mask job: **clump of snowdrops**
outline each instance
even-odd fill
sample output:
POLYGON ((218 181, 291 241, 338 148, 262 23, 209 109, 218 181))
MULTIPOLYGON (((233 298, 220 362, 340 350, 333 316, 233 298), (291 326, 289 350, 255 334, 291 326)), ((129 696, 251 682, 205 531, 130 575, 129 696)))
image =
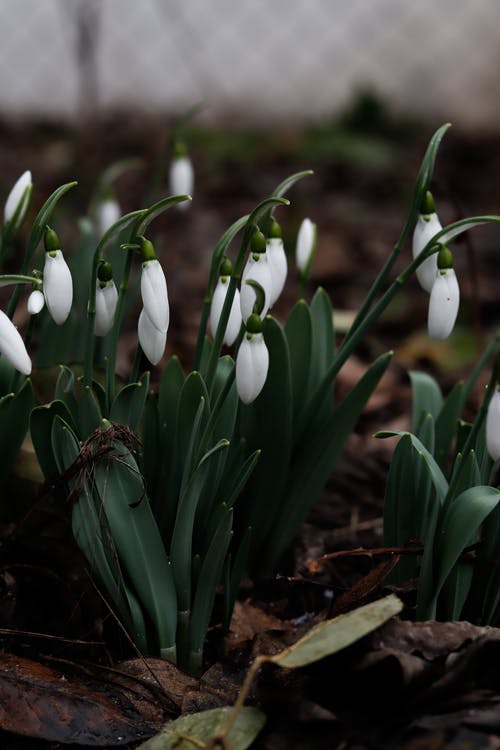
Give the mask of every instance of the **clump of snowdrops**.
MULTIPOLYGON (((227 628, 243 574, 265 579, 275 575, 300 526, 319 495, 359 415, 390 362, 391 352, 377 358, 343 400, 334 399, 335 377, 361 339, 414 272, 437 257, 431 301, 430 327, 448 306, 441 289, 433 296, 437 281, 449 273, 451 240, 472 225, 500 219, 489 216, 464 219, 421 239, 413 259, 393 281, 390 273, 426 203, 438 147, 447 125, 436 131, 424 156, 403 230, 345 336, 336 347, 331 302, 320 288, 309 303, 300 297, 282 325, 271 314, 285 283, 289 266, 276 213, 286 220, 287 192, 308 172, 290 176, 248 214, 233 222, 215 245, 203 304, 193 367, 185 369, 174 354, 163 366, 157 391, 150 390, 145 360, 154 368, 163 361, 170 315, 166 277, 161 257, 148 236, 152 221, 166 209, 189 203, 186 185, 193 186, 193 172, 184 149, 175 155, 183 162, 169 171, 173 195, 122 217, 109 180, 102 180, 92 222, 81 221, 82 235, 92 254, 77 253, 78 283, 74 289, 57 235, 49 226, 56 203, 75 183, 60 187, 41 209, 33 225, 20 276, 3 278, 16 286, 6 315, 0 319, 0 361, 10 363, 10 376, 0 405, 4 444, 16 425, 18 444, 30 419, 31 436, 47 485, 62 508, 70 508, 73 533, 105 595, 143 654, 158 654, 193 672, 199 671, 217 591, 221 591, 223 629, 227 628), (64 340, 81 341, 82 377, 62 363, 53 401, 33 407, 28 350, 32 327, 45 314, 42 305, 65 336, 51 335, 52 345, 64 349, 64 340), (141 311, 139 316, 137 352, 128 383, 118 382, 115 372, 117 346, 126 308, 135 294, 130 281, 136 265, 140 278, 141 311), (24 341, 11 322, 24 282, 33 288, 27 305, 31 315, 24 341), (26 276, 42 239, 44 243, 44 267, 26 276), (83 332, 71 317, 78 302, 87 308, 83 332), (104 381, 98 377, 96 350, 106 344, 104 381)), ((296 259, 304 288, 307 283, 316 241, 316 226, 305 218, 297 238, 296 259)), ((17 190, 14 214, 4 225, 5 246, 24 220, 32 190, 30 186, 17 190)), ((8 473, 10 456, 0 452, 8 473)))

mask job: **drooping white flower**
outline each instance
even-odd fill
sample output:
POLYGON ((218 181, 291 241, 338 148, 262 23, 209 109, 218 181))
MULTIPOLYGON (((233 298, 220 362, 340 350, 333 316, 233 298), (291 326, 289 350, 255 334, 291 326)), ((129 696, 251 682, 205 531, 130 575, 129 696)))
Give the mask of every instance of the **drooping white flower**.
POLYGON ((151 260, 147 260, 142 264, 141 283, 141 295, 144 308, 152 324, 162 333, 166 333, 168 328, 170 315, 167 285, 163 270, 159 261, 156 258, 151 260))
POLYGON ((311 265, 316 247, 316 241, 317 237, 316 224, 312 222, 309 218, 305 218, 302 222, 297 235, 296 246, 296 264, 301 274, 307 273, 311 265))
POLYGON ((45 298, 43 292, 38 289, 34 289, 30 294, 28 298, 27 305, 27 310, 30 315, 35 315, 40 313, 44 306, 45 302, 45 298))
MULTIPOLYGON (((441 224, 436 213, 434 212, 430 214, 419 214, 413 235, 412 248, 413 258, 417 257, 429 242, 442 228, 441 224)), ((424 260, 416 270, 416 276, 422 288, 426 291, 430 293, 436 278, 437 264, 437 254, 435 253, 424 260)))
POLYGON ((286 254, 284 248, 282 237, 270 237, 267 242, 267 248, 266 253, 271 271, 272 283, 272 291, 270 301, 270 306, 272 307, 281 294, 285 284, 288 268, 286 254))
POLYGON ((6 358, 12 365, 16 369, 24 375, 28 375, 31 373, 32 365, 23 340, 16 327, 4 312, 0 310, 0 354, 6 358))
POLYGON ((69 268, 60 249, 50 250, 45 253, 45 261, 43 275, 43 291, 47 307, 52 318, 56 324, 60 325, 64 323, 68 317, 71 309, 73 297, 73 287, 71 273, 69 268))
POLYGON ((452 331, 457 317, 459 307, 460 295, 459 287, 455 272, 453 268, 437 269, 435 280, 430 295, 428 313, 428 331, 430 338, 440 340, 446 339, 452 331))
POLYGON ((109 228, 119 220, 122 214, 120 206, 116 200, 111 197, 107 197, 98 204, 96 212, 96 231, 98 238, 102 237, 109 228))
MULTIPOLYGON (((194 187, 194 171, 192 163, 187 155, 174 156, 170 165, 169 172, 169 188, 171 195, 192 195, 194 187)), ((190 205, 190 201, 185 201, 177 205, 181 209, 185 209, 190 205)))
POLYGON ((138 324, 138 334, 139 342, 144 353, 148 360, 154 365, 158 364, 162 357, 165 350, 167 334, 166 330, 162 332, 153 324, 144 308, 143 308, 140 314, 138 324))
POLYGON ((250 404, 260 393, 266 381, 269 365, 269 353, 264 340, 262 333, 247 333, 244 338, 238 350, 236 361, 236 384, 238 393, 241 400, 244 404, 250 404))
POLYGON ((96 279, 95 317, 94 330, 95 335, 101 337, 106 335, 111 329, 113 325, 118 298, 118 292, 114 281, 112 279, 103 283, 96 279))
MULTIPOLYGON (((229 284, 229 276, 220 276, 213 293, 210 314, 210 327, 213 337, 215 337, 221 315, 229 284)), ((236 288, 223 341, 228 346, 232 346, 237 337, 241 327, 242 319, 240 308, 240 293, 236 288)))
POLYGON ((16 221, 16 228, 21 225, 26 215, 29 206, 32 188, 32 178, 31 171, 27 170, 20 176, 12 188, 6 200, 4 211, 4 220, 6 224, 12 220, 17 210, 19 209, 16 221))
POLYGON ((488 408, 486 422, 486 444, 488 452, 493 461, 498 461, 500 458, 500 392, 497 387, 490 401, 488 408))
POLYGON ((265 300, 263 308, 260 313, 261 320, 266 316, 270 306, 273 287, 273 283, 271 269, 266 251, 262 253, 251 253, 246 264, 242 275, 240 297, 240 305, 242 318, 244 323, 252 313, 254 305, 256 301, 256 291, 250 286, 244 282, 251 280, 258 282, 264 291, 265 296, 265 300))

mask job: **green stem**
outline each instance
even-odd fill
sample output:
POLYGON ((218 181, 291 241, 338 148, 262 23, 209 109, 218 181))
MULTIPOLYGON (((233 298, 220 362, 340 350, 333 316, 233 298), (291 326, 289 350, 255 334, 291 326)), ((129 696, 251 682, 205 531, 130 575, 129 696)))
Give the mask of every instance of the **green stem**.
POLYGON ((124 311, 125 295, 127 290, 132 263, 134 250, 130 248, 127 252, 126 261, 120 286, 113 328, 109 355, 106 364, 106 380, 107 384, 106 391, 106 401, 107 409, 110 409, 115 397, 115 383, 116 379, 115 374, 118 343, 124 311))
POLYGON ((142 349, 139 342, 137 344, 133 362, 128 382, 130 384, 138 382, 139 376, 140 366, 142 359, 142 349))

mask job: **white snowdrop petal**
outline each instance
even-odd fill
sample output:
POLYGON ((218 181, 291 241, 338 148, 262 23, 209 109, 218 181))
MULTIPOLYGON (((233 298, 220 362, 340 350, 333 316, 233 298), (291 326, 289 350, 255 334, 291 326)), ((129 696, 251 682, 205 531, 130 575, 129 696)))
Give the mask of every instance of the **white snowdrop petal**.
POLYGON ((138 334, 139 342, 144 353, 152 365, 157 365, 161 359, 164 353, 166 344, 167 331, 160 331, 152 322, 144 308, 140 314, 138 322, 138 334))
MULTIPOLYGON (((426 215, 419 215, 413 234, 412 247, 413 258, 416 258, 422 251, 428 243, 442 228, 441 224, 436 213, 426 215)), ((429 257, 417 268, 416 273, 417 278, 422 288, 430 294, 436 277, 437 269, 437 252, 429 257)))
POLYGON ((143 305, 152 324, 162 333, 166 333, 169 323, 169 306, 167 286, 165 276, 160 263, 157 259, 147 261, 142 264, 141 283, 141 293, 143 305))
POLYGON ((274 305, 281 294, 285 284, 288 268, 286 255, 282 238, 270 238, 267 242, 267 248, 266 253, 268 258, 268 262, 271 270, 272 286, 272 291, 270 301, 270 306, 274 305))
POLYGON ((35 315, 40 313, 43 308, 45 303, 45 299, 42 291, 35 289, 30 294, 28 298, 27 305, 27 310, 30 315, 35 315))
MULTIPOLYGON (((170 165, 169 174, 169 187, 171 195, 192 195, 194 186, 194 172, 192 164, 190 160, 187 156, 181 156, 173 159, 170 165)), ((190 205, 190 201, 185 201, 177 205, 180 209, 185 209, 190 205)))
POLYGON ((56 324, 60 325, 65 322, 70 312, 73 298, 73 288, 70 270, 65 260, 61 250, 54 251, 45 253, 45 262, 43 274, 43 289, 45 300, 50 314, 56 324))
POLYGON ((265 383, 267 376, 269 364, 269 354, 263 338, 263 334, 253 334, 249 337, 245 336, 239 348, 236 360, 236 384, 239 397, 243 403, 248 404, 252 402, 260 393, 265 383))
MULTIPOLYGON (((4 217, 5 223, 8 223, 13 217, 26 189, 32 185, 32 177, 31 173, 28 169, 20 176, 12 188, 6 200, 4 211, 4 217)), ((18 218, 18 224, 22 223, 27 207, 27 203, 21 211, 18 218)))
POLYGON ((95 304, 96 310, 95 314, 94 333, 98 336, 104 336, 112 329, 118 298, 118 291, 114 282, 111 280, 102 288, 98 280, 96 283, 96 295, 95 304))
MULTIPOLYGON (((229 283, 229 277, 224 277, 227 279, 224 283, 220 277, 213 293, 210 314, 210 329, 213 337, 215 337, 222 310, 226 296, 229 283)), ((240 307, 240 295, 237 289, 235 292, 224 337, 224 342, 227 346, 231 346, 237 338, 242 322, 240 307)))
POLYGON ((488 408, 486 422, 486 443, 488 452, 493 461, 498 461, 500 458, 500 393, 497 389, 492 397, 488 408))
POLYGON ((109 198, 100 202, 97 208, 96 216, 97 232, 98 237, 102 237, 109 228, 119 220, 122 214, 121 209, 118 203, 115 199, 109 198))
POLYGON ((312 252, 314 248, 315 236, 315 227, 313 223, 309 218, 305 218, 302 222, 297 236, 296 245, 296 262, 298 269, 302 272, 304 272, 308 264, 312 252))
POLYGON ((251 254, 244 270, 242 277, 240 295, 240 305, 242 318, 244 323, 252 313, 256 298, 255 290, 249 285, 245 283, 248 280, 254 280, 260 284, 264 291, 265 295, 265 303, 263 309, 260 314, 262 320, 269 310, 273 284, 272 279, 271 270, 266 253, 261 253, 256 261, 251 254))
POLYGON ((454 269, 447 269, 444 271, 438 271, 432 289, 429 301, 428 318, 428 333, 431 338, 439 340, 446 339, 452 331, 457 317, 459 307, 460 295, 458 283, 454 269))
POLYGON ((4 312, 0 310, 0 354, 6 358, 18 371, 25 375, 31 374, 32 365, 23 340, 17 329, 12 322, 4 312))

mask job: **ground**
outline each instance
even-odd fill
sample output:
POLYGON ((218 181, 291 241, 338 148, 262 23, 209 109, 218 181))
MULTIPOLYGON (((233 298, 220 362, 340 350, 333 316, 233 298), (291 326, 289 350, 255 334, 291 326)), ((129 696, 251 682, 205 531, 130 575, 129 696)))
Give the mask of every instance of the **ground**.
MULTIPOLYGON (((343 369, 338 380, 338 393, 349 390, 375 355, 393 348, 394 362, 365 411, 320 500, 311 513, 278 580, 265 587, 248 585, 237 608, 226 660, 221 662, 216 655, 200 683, 167 672, 160 663, 122 662, 135 656, 85 575, 83 562, 71 541, 66 520, 57 515, 30 479, 29 456, 24 454, 2 504, 0 534, 0 689, 13 706, 27 699, 22 723, 13 711, 3 710, 0 741, 4 750, 54 749, 76 734, 52 736, 40 718, 47 709, 60 717, 62 727, 81 722, 80 746, 110 746, 114 722, 125 721, 128 747, 134 747, 170 716, 232 702, 252 656, 284 647, 318 619, 383 595, 388 556, 347 555, 348 549, 382 547, 381 520, 385 478, 394 442, 373 439, 375 430, 410 427, 409 369, 423 369, 437 376, 444 390, 468 372, 499 323, 497 262, 498 229, 479 229, 457 245, 456 261, 463 297, 458 329, 450 342, 436 347, 425 336, 427 297, 413 279, 343 369), (343 553, 312 574, 309 564, 326 553, 343 553), (155 669, 159 682, 153 689, 147 681, 155 669), (91 703, 99 708, 99 716, 86 717, 91 703)), ((190 131, 191 152, 196 171, 195 199, 188 212, 171 212, 154 227, 167 274, 172 315, 167 348, 188 365, 192 355, 211 248, 229 223, 244 214, 289 174, 310 168, 315 171, 290 191, 291 206, 277 212, 292 262, 294 238, 302 217, 309 216, 318 224, 318 251, 307 295, 319 284, 332 296, 339 337, 398 236, 432 124, 397 120, 378 103, 363 97, 344 117, 303 131, 288 130, 277 133, 222 133, 200 128, 190 131)), ((254 747, 263 749, 499 747, 500 723, 498 674, 488 666, 497 660, 500 636, 495 629, 476 629, 470 624, 416 625, 404 618, 339 654, 295 673, 265 667, 250 700, 262 705, 269 722, 254 747)), ((139 208, 151 193, 148 178, 156 171, 156 190, 161 195, 170 128, 164 123, 117 118, 76 132, 55 126, 4 124, 0 131, 0 155, 4 193, 24 167, 33 169, 37 205, 60 183, 77 178, 79 186, 58 219, 58 229, 67 249, 76 241, 76 215, 86 213, 98 173, 114 160, 129 157, 143 158, 143 166, 122 176, 115 185, 124 210, 139 208)), ((500 213, 498 179, 500 136, 465 134, 452 129, 446 136, 437 161, 433 189, 442 223, 473 214, 500 213)), ((135 331, 131 322, 119 350, 118 375, 126 375, 135 346, 135 331)), ((298 281, 291 262, 290 282, 274 314, 282 320, 298 294, 298 281)), ((41 392, 48 370, 40 367, 34 377, 41 392)), ((482 383, 467 406, 471 414, 477 409, 482 383)), ((395 270, 407 264, 410 251, 407 247, 395 270)), ((411 607, 412 587, 402 597, 411 607)))

